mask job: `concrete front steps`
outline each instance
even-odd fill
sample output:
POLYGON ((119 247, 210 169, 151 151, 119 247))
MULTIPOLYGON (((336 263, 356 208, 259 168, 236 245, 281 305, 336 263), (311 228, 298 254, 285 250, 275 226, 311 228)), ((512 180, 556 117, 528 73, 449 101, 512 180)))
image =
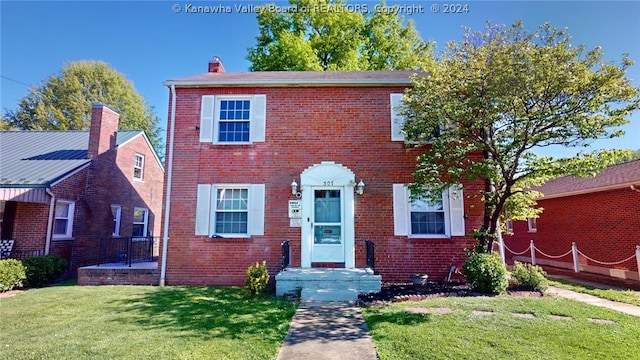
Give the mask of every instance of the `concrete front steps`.
POLYGON ((381 289, 381 275, 375 275, 371 269, 366 268, 287 268, 276 275, 276 295, 281 296, 290 293, 296 293, 301 290, 301 300, 320 301, 356 301, 359 293, 366 293, 379 292, 381 289))

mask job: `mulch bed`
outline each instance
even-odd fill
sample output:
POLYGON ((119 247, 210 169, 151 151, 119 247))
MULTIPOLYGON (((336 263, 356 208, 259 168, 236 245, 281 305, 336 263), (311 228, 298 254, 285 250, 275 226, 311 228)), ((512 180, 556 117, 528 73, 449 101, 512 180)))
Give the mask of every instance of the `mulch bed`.
MULTIPOLYGON (((384 283, 379 293, 359 294, 359 302, 364 305, 374 305, 385 304, 404 301, 417 301, 441 297, 460 296, 458 297, 473 296, 486 296, 488 295, 475 292, 469 284, 458 282, 428 282, 424 285, 415 285, 411 283, 384 283)), ((507 295, 514 296, 541 297, 543 294, 539 291, 522 288, 510 288, 507 295)))

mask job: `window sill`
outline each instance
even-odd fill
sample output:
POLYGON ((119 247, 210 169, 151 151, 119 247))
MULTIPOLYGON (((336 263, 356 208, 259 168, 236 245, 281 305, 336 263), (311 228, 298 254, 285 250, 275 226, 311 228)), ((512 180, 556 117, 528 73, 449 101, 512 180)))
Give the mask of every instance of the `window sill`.
POLYGON ((239 242, 248 241, 252 240, 250 236, 228 236, 223 237, 206 237, 204 240, 205 243, 212 243, 231 242, 239 242))
POLYGON ((408 238, 411 239, 443 239, 450 240, 451 238, 451 236, 445 235, 409 235, 408 238))
POLYGON ((231 146, 235 145, 238 146, 249 145, 253 145, 253 142, 213 142, 212 145, 217 146, 231 146))
POLYGON ((75 238, 66 236, 62 236, 58 237, 52 237, 51 240, 54 241, 70 241, 75 240, 75 238))
POLYGON ((537 233, 537 230, 528 230, 528 233, 537 233))
POLYGON ((134 183, 135 182, 144 183, 144 180, 143 179, 133 178, 134 183))

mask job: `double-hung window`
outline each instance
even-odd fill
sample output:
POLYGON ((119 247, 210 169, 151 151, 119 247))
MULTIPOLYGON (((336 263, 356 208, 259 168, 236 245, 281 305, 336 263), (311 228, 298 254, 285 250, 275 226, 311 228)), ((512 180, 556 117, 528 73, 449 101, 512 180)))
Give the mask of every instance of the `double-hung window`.
POLYGON ((144 208, 140 208, 136 207, 135 209, 134 207, 133 224, 132 237, 143 237, 147 236, 148 213, 148 209, 144 208))
POLYGON ((222 145, 247 144, 265 141, 266 95, 206 95, 202 97, 200 125, 200 142, 209 142, 222 145))
POLYGON ((227 99, 219 99, 219 109, 217 112, 217 142, 237 142, 235 143, 249 142, 250 138, 251 103, 250 99, 239 100, 227 99))
POLYGON ((57 200, 55 208, 55 215, 53 231, 53 238, 71 238, 72 236, 73 222, 75 203, 71 201, 61 200, 57 200))
POLYGON ((133 175, 134 179, 139 180, 143 180, 144 159, 144 156, 140 154, 135 154, 134 159, 134 171, 133 175))
POLYGON ((533 233, 533 232, 537 232, 537 222, 536 218, 527 218, 528 228, 528 232, 533 233))
POLYGON ((240 238, 249 237, 253 235, 264 235, 264 200, 265 188, 264 184, 199 184, 197 191, 196 216, 196 235, 206 235, 210 237, 240 238))
POLYGON ((409 190, 405 184, 393 184, 393 200, 394 234, 398 236, 405 236, 417 238, 448 238, 452 236, 465 236, 463 188, 459 186, 453 186, 443 192, 441 196, 436 199, 429 199, 421 197, 413 200, 409 190))
POLYGON ((445 211, 443 199, 433 200, 423 198, 419 198, 411 203, 411 215, 410 219, 411 225, 411 235, 446 235, 447 220, 445 215, 445 211))
POLYGON ((215 210, 214 222, 215 234, 240 235, 248 235, 248 188, 217 188, 215 195, 215 210))
MULTIPOLYGON (((403 104, 403 93, 390 93, 390 107, 391 129, 391 141, 403 141, 406 143, 419 143, 416 141, 409 141, 403 128, 407 119, 401 114, 401 108, 403 104)), ((424 143, 431 143, 433 138, 441 136, 441 128, 436 128, 424 138, 424 143)), ((419 133, 415 133, 415 138, 420 138, 419 133)))

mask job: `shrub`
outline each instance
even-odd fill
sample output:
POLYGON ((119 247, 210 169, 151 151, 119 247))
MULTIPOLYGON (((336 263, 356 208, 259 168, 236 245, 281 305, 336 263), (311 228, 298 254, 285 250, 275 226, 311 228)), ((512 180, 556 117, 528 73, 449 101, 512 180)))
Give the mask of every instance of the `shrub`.
POLYGON ((526 263, 515 261, 511 274, 514 279, 515 277, 516 285, 529 288, 536 290, 543 291, 548 287, 548 282, 546 278, 546 272, 541 267, 526 263))
POLYGON ((4 260, 0 260, 0 292, 3 292, 11 290, 15 287, 22 287, 23 282, 26 278, 25 269, 23 265, 19 260, 13 259, 6 259, 4 260))
POLYGON ((53 280, 64 273, 67 268, 67 261, 59 256, 57 255, 45 255, 43 256, 31 257, 23 259, 22 262, 26 270, 26 285, 33 287, 42 286, 46 285, 53 280))
POLYGON ((467 280, 473 287, 478 292, 486 294, 500 294, 505 293, 508 285, 507 276, 507 272, 498 253, 482 253, 466 250, 468 258, 463 265, 462 270, 467 280))
POLYGON ((256 261, 255 265, 250 265, 246 272, 247 276, 245 281, 245 285, 248 290, 252 296, 255 296, 263 291, 267 287, 270 277, 266 265, 266 261, 263 261, 262 264, 256 261))

